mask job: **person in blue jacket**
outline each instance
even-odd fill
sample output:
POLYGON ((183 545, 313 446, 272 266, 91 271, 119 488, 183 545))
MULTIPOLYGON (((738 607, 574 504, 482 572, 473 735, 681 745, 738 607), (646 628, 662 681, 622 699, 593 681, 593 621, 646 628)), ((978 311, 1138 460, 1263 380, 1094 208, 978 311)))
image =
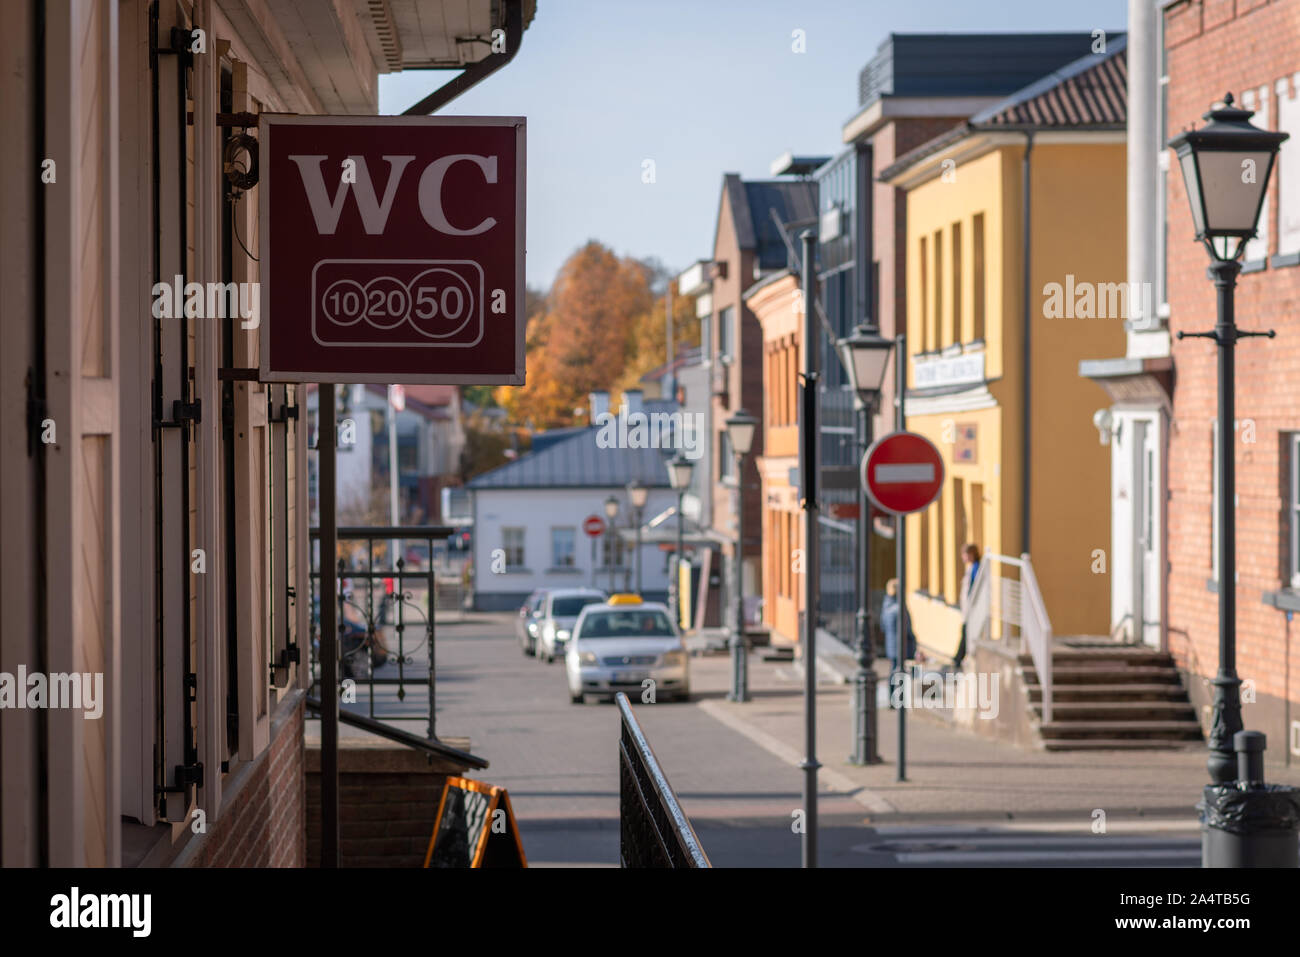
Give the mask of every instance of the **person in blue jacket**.
MULTIPOLYGON (((895 577, 886 583, 886 594, 882 602, 881 625, 885 640, 886 655, 891 662, 896 661, 898 619, 900 604, 898 596, 898 581, 895 577)), ((915 635, 911 628, 910 617, 904 608, 904 626, 907 636, 906 659, 915 659, 917 654, 915 635)))

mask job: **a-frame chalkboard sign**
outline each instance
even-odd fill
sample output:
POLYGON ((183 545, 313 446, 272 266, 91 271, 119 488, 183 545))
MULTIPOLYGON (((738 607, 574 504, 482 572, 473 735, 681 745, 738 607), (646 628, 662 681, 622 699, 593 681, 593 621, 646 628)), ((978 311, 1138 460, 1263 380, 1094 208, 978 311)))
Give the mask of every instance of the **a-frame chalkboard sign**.
POLYGON ((526 867, 526 859, 508 794, 504 788, 465 778, 449 777, 445 784, 424 864, 424 868, 507 868, 526 867))

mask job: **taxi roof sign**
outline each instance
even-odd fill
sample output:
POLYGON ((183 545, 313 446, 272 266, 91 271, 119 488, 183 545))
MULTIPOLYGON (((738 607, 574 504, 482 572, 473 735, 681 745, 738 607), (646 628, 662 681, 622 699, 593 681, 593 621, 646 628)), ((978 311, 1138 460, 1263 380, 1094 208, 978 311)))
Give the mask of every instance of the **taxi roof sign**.
POLYGON ((608 601, 608 605, 621 605, 642 604, 642 599, 639 595, 630 593, 619 593, 611 596, 608 601))

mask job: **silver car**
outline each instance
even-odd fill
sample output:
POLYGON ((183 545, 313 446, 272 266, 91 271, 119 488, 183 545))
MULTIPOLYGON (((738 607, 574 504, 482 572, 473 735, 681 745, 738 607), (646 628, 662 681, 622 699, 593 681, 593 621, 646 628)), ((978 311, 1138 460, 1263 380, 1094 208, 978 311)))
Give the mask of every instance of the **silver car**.
POLYGON ((536 657, 547 663, 564 654, 573 628, 582 610, 588 605, 603 603, 607 595, 602 591, 590 588, 563 588, 548 590, 541 603, 538 614, 536 657))
POLYGON ((627 692, 637 701, 645 701, 644 693, 652 687, 655 700, 669 699, 690 700, 689 657, 665 605, 638 601, 587 606, 579 617, 565 658, 570 700, 576 704, 583 703, 586 694, 610 696, 619 691, 627 692))
POLYGON ((537 650, 538 627, 540 620, 541 606, 546 594, 546 589, 538 589, 531 593, 520 608, 515 621, 516 635, 521 645, 524 654, 530 656, 535 654, 537 650))

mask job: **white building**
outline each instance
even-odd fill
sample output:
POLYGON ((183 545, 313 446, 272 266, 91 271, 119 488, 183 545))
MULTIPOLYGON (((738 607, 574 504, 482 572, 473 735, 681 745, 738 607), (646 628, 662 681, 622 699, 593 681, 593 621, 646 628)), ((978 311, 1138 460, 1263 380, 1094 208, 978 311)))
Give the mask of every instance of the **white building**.
MULTIPOLYGON (((669 564, 677 533, 677 495, 669 486, 667 463, 677 452, 673 435, 657 433, 651 447, 627 447, 630 443, 610 443, 599 426, 592 426, 537 435, 532 451, 517 460, 480 475, 467 484, 473 499, 474 608, 481 610, 516 609, 535 588, 591 585, 607 590, 636 590, 638 556, 640 563, 640 592, 649 600, 667 600, 669 564), (614 531, 591 537, 584 532, 584 521, 594 516, 609 526, 604 503, 612 495, 619 503, 614 531), (647 489, 647 499, 639 517, 643 541, 639 551, 634 545, 637 521, 627 487, 634 482, 647 489)), ((641 402, 635 392, 624 397, 635 403, 628 414, 665 415, 677 409, 675 403, 654 400, 641 402)), ((687 516, 684 526, 688 558, 694 549, 707 562, 697 524, 687 516)), ((605 408, 595 407, 592 422, 604 421, 605 408)))
POLYGON ((1126 318, 1127 343, 1126 356, 1083 361, 1079 371, 1106 390, 1113 404, 1094 413, 1100 441, 1110 445, 1112 456, 1112 495, 1110 565, 1112 588, 1111 635, 1159 649, 1165 648, 1167 540, 1166 468, 1173 382, 1165 264, 1166 184, 1169 173, 1162 82, 1163 21, 1160 0, 1130 0, 1127 42, 1128 78, 1128 147, 1127 248, 1129 288, 1144 291, 1139 301, 1152 303, 1151 314, 1126 318))

